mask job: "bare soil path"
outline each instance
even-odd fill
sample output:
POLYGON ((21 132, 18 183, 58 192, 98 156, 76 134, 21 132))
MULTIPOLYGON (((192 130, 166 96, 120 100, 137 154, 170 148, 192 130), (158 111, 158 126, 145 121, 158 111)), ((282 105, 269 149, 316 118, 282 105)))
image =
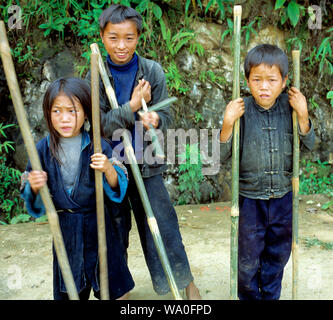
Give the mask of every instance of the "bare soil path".
MULTIPOLYGON (((184 242, 196 284, 200 290, 203 300, 229 300, 229 271, 230 221, 230 202, 200 205, 178 206, 176 209, 184 242)), ((27 223, 0 227, 0 300, 37 300, 52 299, 52 262, 51 239, 48 224, 27 223)), ((324 249, 320 244, 333 243, 333 217, 331 213, 320 209, 319 204, 324 204, 328 199, 320 194, 319 195, 301 196, 300 206, 299 237, 299 299, 319 300, 324 299, 333 300, 333 250, 324 249), (307 243, 313 244, 310 248, 307 243)), ((172 295, 159 296, 154 293, 147 268, 143 256, 135 223, 130 234, 129 266, 136 285, 130 295, 130 300, 152 300, 173 299, 172 295)), ((281 299, 286 300, 291 299, 291 258, 285 269, 281 299)), ((90 299, 95 299, 92 294, 90 299)))

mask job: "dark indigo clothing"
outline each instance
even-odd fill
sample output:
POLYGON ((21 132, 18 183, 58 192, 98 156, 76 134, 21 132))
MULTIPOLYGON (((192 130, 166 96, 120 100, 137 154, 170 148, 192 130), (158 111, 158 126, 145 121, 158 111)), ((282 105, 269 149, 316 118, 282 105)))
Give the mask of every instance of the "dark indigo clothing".
MULTIPOLYGON (((288 95, 283 93, 278 97, 274 106, 267 110, 257 105, 253 97, 244 98, 245 106, 245 110, 244 114, 240 119, 240 153, 239 176, 239 192, 242 196, 254 199, 268 199, 272 197, 277 198, 281 197, 292 190, 291 177, 292 179, 292 160, 293 140, 292 117, 292 108, 289 104, 288 95)), ((312 124, 310 131, 305 135, 299 134, 301 144, 310 150, 314 147, 315 136, 312 124)), ((231 156, 232 146, 232 137, 228 142, 220 144, 221 148, 221 160, 222 162, 231 156)))
MULTIPOLYGON (((135 121, 135 116, 130 107, 129 101, 122 105, 120 105, 118 109, 112 110, 108 100, 103 82, 100 77, 100 96, 101 116, 102 126, 107 137, 111 139, 114 132, 118 129, 126 129, 132 132, 135 121)), ((136 75, 134 87, 138 85, 139 80, 143 78, 151 84, 151 94, 152 100, 146 104, 148 107, 153 105, 168 98, 168 95, 164 71, 160 64, 155 61, 138 56, 138 71, 136 75)), ((147 163, 144 158, 139 160, 144 160, 140 169, 143 177, 150 177, 162 173, 167 169, 167 165, 165 162, 161 163, 147 163)), ((159 118, 159 122, 158 129, 165 133, 172 120, 169 107, 157 111, 159 118)), ((114 88, 114 80, 108 67, 107 62, 105 62, 106 70, 111 83, 114 88)), ((143 150, 152 143, 148 141, 143 141, 143 150)), ((86 78, 90 82, 90 72, 88 72, 86 78)))
MULTIPOLYGON (((98 247, 96 213, 95 178, 95 172, 90 166, 90 157, 94 152, 88 133, 82 133, 82 146, 78 173, 71 196, 66 192, 62 178, 59 164, 55 158, 51 156, 49 145, 49 137, 42 139, 36 145, 43 170, 47 172, 48 178, 47 184, 55 207, 59 216, 59 221, 70 265, 78 292, 80 292, 91 285, 95 292, 99 292, 98 247)), ((120 167, 114 166, 117 171, 119 186, 115 191, 107 183, 104 175, 104 198, 110 200, 107 206, 104 206, 105 212, 106 233, 108 253, 108 270, 110 298, 115 299, 129 291, 135 286, 122 253, 119 241, 111 225, 112 201, 121 202, 126 192, 127 184, 127 179, 124 172, 120 167)), ((26 203, 28 213, 35 217, 40 216, 45 213, 45 209, 40 199, 40 195, 34 196, 27 181, 23 190, 22 195, 26 203)), ((54 299, 62 299, 66 290, 56 256, 54 254, 54 299)), ((102 138, 101 143, 103 153, 111 159, 112 149, 108 143, 102 138)), ((32 169, 29 161, 27 171, 32 169)))
MULTIPOLYGON (((289 258, 291 249, 292 223, 292 159, 293 145, 292 108, 289 103, 288 94, 282 93, 270 109, 265 109, 256 104, 255 99, 251 96, 244 99, 245 111, 240 120, 240 141, 239 188, 240 198, 239 202, 240 214, 239 218, 238 257, 238 294, 240 299, 278 299, 280 295, 283 270, 289 258)), ((310 130, 306 135, 302 135, 299 128, 298 129, 301 144, 308 149, 313 149, 315 138, 314 130, 310 120, 310 130)), ((232 135, 226 143, 220 143, 220 154, 222 162, 231 156, 232 148, 232 135)))
MULTIPOLYGON (((116 97, 119 105, 122 105, 129 101, 130 101, 134 88, 135 80, 138 69, 138 57, 136 53, 135 53, 132 59, 128 63, 121 65, 114 64, 108 54, 107 63, 110 71, 113 77, 116 97)), ((139 154, 141 159, 142 153, 143 145, 142 141, 143 139, 138 128, 134 126, 133 127, 131 132, 132 136, 132 145, 136 153, 137 158, 139 154), (136 140, 136 135, 138 137, 136 140)), ((113 149, 122 142, 121 141, 112 141, 111 145, 113 149)), ((135 120, 140 120, 136 111, 134 114, 135 120)), ((124 155, 124 151, 119 154, 123 157, 124 155)))
MULTIPOLYGON (((170 264, 178 289, 183 289, 187 287, 189 283, 193 281, 193 278, 179 229, 178 219, 174 208, 171 203, 168 193, 164 185, 162 175, 157 175, 152 177, 143 179, 144 183, 161 235, 170 264)), ((144 254, 146 263, 151 276, 154 289, 160 296, 168 293, 170 289, 159 258, 148 224, 144 208, 131 171, 129 169, 129 184, 127 193, 129 201, 133 211, 140 237, 141 244, 144 254)), ((123 244, 125 249, 128 240, 128 235, 130 228, 130 212, 123 209, 124 219, 120 219, 121 223, 123 244)), ((129 204, 125 204, 129 209, 129 204)))
POLYGON ((240 196, 239 202, 240 214, 239 218, 238 261, 238 295, 240 300, 270 300, 279 299, 281 290, 281 284, 284 268, 289 258, 291 252, 292 234, 292 192, 288 192, 283 198, 274 198, 267 200, 251 199, 240 196))
MULTIPOLYGON (((172 205, 167 191, 164 185, 161 174, 167 167, 166 163, 160 164, 155 162, 150 164, 143 158, 143 163, 139 166, 150 202, 153 211, 158 224, 174 277, 179 289, 186 288, 193 279, 190 269, 186 253, 182 242, 176 213, 172 205)), ((152 280, 155 291, 161 295, 166 294, 170 289, 157 253, 156 248, 147 221, 146 215, 135 182, 134 178, 129 168, 129 185, 126 198, 123 203, 118 205, 118 214, 114 221, 119 237, 122 241, 124 252, 124 256, 127 256, 128 239, 129 231, 131 227, 131 217, 130 208, 132 208, 137 224, 141 242, 146 261, 152 280)), ((129 101, 116 110, 111 110, 108 101, 103 83, 100 80, 100 99, 102 123, 105 134, 112 140, 112 136, 117 129, 127 129, 131 132, 133 129, 135 117, 129 105, 129 101)), ((162 68, 157 62, 138 56, 138 71, 136 75, 134 87, 138 84, 139 79, 143 78, 149 82, 151 86, 151 94, 152 100, 148 103, 148 107, 168 98, 168 96, 164 72, 162 68)), ((171 117, 169 108, 157 111, 160 118, 158 128, 165 133, 171 121, 171 117)), ((106 68, 112 85, 114 86, 114 80, 110 72, 109 68, 106 68)), ((143 141, 143 150, 145 151, 149 145, 148 141, 143 141)), ((90 79, 90 74, 88 74, 86 79, 90 79)))
POLYGON ((113 63, 109 55, 107 57, 107 63, 110 71, 114 80, 115 90, 116 95, 118 103, 122 105, 131 100, 132 92, 134 88, 135 79, 138 68, 138 58, 137 54, 134 54, 132 59, 128 63, 120 65, 113 63))

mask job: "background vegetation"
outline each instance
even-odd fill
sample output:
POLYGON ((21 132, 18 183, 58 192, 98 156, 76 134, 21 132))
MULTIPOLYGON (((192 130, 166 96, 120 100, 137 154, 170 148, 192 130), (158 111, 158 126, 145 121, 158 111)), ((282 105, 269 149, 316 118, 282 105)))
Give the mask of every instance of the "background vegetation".
MULTIPOLYGON (((207 54, 196 38, 196 30, 191 28, 193 21, 210 22, 218 22, 224 28, 219 45, 231 44, 233 29, 232 9, 234 4, 234 0, 188 0, 184 1, 166 0, 84 0, 80 1, 72 0, 8 0, 0 5, 0 18, 7 23, 10 16, 8 9, 13 5, 19 5, 22 9, 22 29, 11 30, 8 34, 20 81, 34 78, 34 66, 39 62, 46 59, 56 52, 59 42, 78 53, 76 71, 80 76, 84 76, 89 66, 89 45, 94 42, 100 43, 98 18, 103 9, 112 3, 119 3, 133 7, 144 17, 144 31, 140 38, 138 53, 158 61, 163 65, 170 94, 174 96, 183 96, 190 88, 185 74, 179 70, 175 59, 180 50, 185 49, 200 57, 207 54)), ((242 21, 242 36, 247 46, 251 37, 257 34, 264 22, 276 25, 288 35, 286 40, 288 51, 299 48, 302 52, 304 72, 316 78, 323 88, 321 96, 312 94, 311 88, 306 88, 309 98, 309 108, 313 110, 319 107, 318 99, 324 100, 333 108, 333 91, 332 86, 333 64, 332 45, 333 35, 332 20, 333 4, 327 4, 327 12, 323 12, 321 32, 312 31, 308 26, 308 21, 314 17, 314 13, 309 7, 312 3, 307 0, 280 0, 266 1, 253 1, 253 7, 248 17, 242 21)), ((13 121, 0 112, 0 223, 5 224, 27 220, 18 192, 20 172, 14 168, 11 153, 15 146, 8 139, 5 133, 11 129, 13 121)), ((332 184, 333 178, 331 165, 326 161, 310 161, 302 160, 301 193, 325 193, 332 197, 332 184)), ((180 169, 179 187, 181 204, 196 202, 200 195, 196 186, 203 179, 197 168, 185 163, 180 169)), ((205 80, 221 85, 226 85, 225 77, 215 74, 213 70, 207 70, 198 75, 200 80, 205 80)), ((195 111, 194 125, 204 120, 200 112, 195 111)), ((182 155, 185 160, 195 147, 186 147, 187 154, 182 155)), ((106 55, 103 45, 100 50, 106 55)))

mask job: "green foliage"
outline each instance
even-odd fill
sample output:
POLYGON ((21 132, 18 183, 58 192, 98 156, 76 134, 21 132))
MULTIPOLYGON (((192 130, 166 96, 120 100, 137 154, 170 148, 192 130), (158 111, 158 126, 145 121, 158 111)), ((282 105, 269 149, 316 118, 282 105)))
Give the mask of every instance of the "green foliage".
POLYGON ((319 160, 316 162, 309 161, 305 162, 303 159, 302 164, 304 167, 300 176, 300 194, 312 194, 319 193, 331 195, 333 193, 332 189, 333 183, 333 175, 331 165, 327 162, 322 162, 319 160))
POLYGON ((330 99, 330 104, 333 108, 333 91, 329 91, 326 96, 327 99, 330 99))
POLYGON ((194 32, 182 31, 178 32, 174 35, 172 37, 171 32, 171 30, 166 28, 164 21, 161 18, 159 21, 161 28, 162 36, 169 54, 173 57, 178 53, 181 48, 194 38, 194 32))
POLYGON ((2 224, 11 223, 12 218, 21 214, 23 209, 23 203, 20 197, 19 193, 18 188, 20 181, 21 174, 19 170, 12 168, 7 165, 7 154, 12 150, 14 150, 13 143, 12 141, 8 141, 4 130, 14 126, 13 124, 4 125, 3 123, 0 123, 0 216, 0 220, 2 224))
POLYGON ((181 205, 191 203, 193 200, 197 203, 199 203, 201 194, 199 188, 200 184, 203 180, 202 169, 202 163, 200 157, 200 153, 197 143, 192 145, 186 144, 186 149, 184 153, 177 156, 184 162, 179 165, 179 171, 180 175, 178 180, 179 184, 178 189, 180 191, 180 195, 178 200, 178 204, 181 205))
POLYGON ((300 19, 300 17, 304 15, 305 10, 306 9, 295 1, 297 0, 292 0, 288 1, 288 5, 285 6, 286 0, 276 0, 275 7, 274 9, 277 10, 282 9, 281 17, 280 21, 282 25, 289 19, 289 20, 293 27, 295 27, 298 23, 300 19))
POLYGON ((305 246, 308 248, 315 246, 318 246, 326 250, 333 250, 333 242, 325 242, 316 238, 305 238, 305 246))
POLYGON ((189 12, 190 5, 194 6, 194 8, 195 12, 198 6, 202 11, 204 8, 204 13, 206 16, 210 9, 216 8, 215 15, 216 16, 220 15, 219 16, 220 19, 224 20, 224 19, 226 15, 226 10, 225 5, 227 6, 227 10, 231 12, 231 6, 234 2, 234 0, 209 0, 205 8, 205 10, 201 1, 202 0, 197 0, 197 6, 195 0, 186 0, 185 7, 185 16, 187 16, 189 12))

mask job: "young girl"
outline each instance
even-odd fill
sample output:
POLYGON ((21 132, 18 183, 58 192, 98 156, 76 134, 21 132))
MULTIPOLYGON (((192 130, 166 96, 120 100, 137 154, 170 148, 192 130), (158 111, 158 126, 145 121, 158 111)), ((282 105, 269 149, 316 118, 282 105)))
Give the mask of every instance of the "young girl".
MULTIPOLYGON (((32 171, 30 161, 22 179, 21 193, 26 205, 29 214, 34 217, 39 217, 46 213, 39 193, 40 189, 46 182, 59 216, 60 225, 69 261, 80 299, 88 299, 92 288, 96 297, 100 296, 98 261, 98 250, 95 187, 95 180, 94 169, 103 172, 103 184, 105 196, 105 215, 109 288, 111 299, 121 298, 135 286, 129 271, 116 236, 112 228, 109 207, 112 211, 112 202, 120 203, 124 198, 128 184, 126 169, 118 162, 112 158, 112 150, 109 144, 102 138, 101 143, 103 152, 94 154, 92 142, 92 131, 88 132, 86 123, 91 120, 91 101, 90 88, 86 82, 77 78, 60 78, 50 85, 45 95, 43 103, 43 110, 49 131, 49 135, 36 144, 43 171, 32 171)), ((54 262, 53 267, 53 277, 54 299, 68 299, 68 297, 55 252, 53 249, 54 262)))

